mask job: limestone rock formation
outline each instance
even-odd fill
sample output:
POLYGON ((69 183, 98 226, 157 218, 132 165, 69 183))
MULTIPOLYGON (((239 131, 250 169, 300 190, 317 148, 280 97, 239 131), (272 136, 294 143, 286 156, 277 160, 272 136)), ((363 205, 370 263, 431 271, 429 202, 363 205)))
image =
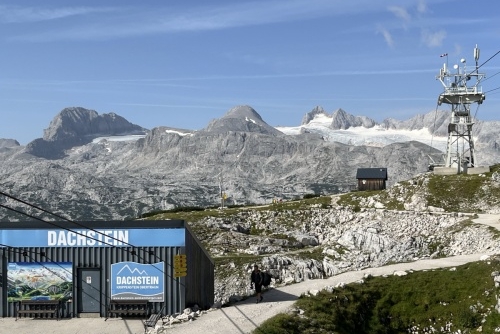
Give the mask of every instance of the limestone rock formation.
POLYGON ((332 118, 331 129, 341 129, 345 130, 351 127, 357 127, 361 126, 366 128, 370 128, 376 125, 375 121, 365 116, 354 116, 346 112, 342 109, 338 109, 333 113, 332 118))
POLYGON ((87 144, 97 137, 104 136, 142 134, 146 134, 146 129, 129 122, 122 117, 114 113, 105 114, 99 115, 96 111, 78 107, 64 108, 60 113, 55 116, 48 128, 44 130, 44 136, 29 143, 26 148, 26 152, 42 158, 50 159, 61 158, 65 155, 64 151, 73 147, 87 144))
MULTIPOLYGON (((160 126, 149 131, 132 124, 115 114, 98 115, 95 111, 79 108, 67 108, 57 115, 46 130, 43 138, 36 139, 26 146, 11 146, 0 149, 1 175, 0 185, 14 194, 23 194, 24 199, 43 207, 51 208, 60 214, 68 212, 72 218, 81 220, 134 218, 149 212, 183 206, 214 206, 220 204, 221 188, 226 195, 225 205, 237 205, 249 203, 264 204, 277 198, 288 199, 299 198, 307 194, 332 194, 346 192, 356 188, 356 169, 377 166, 388 168, 388 187, 426 171, 430 156, 437 162, 441 157, 441 152, 417 141, 400 142, 379 147, 366 145, 351 145, 327 140, 320 134, 305 133, 294 135, 286 135, 267 124, 255 110, 248 106, 238 106, 231 109, 221 118, 212 122, 204 129, 196 131, 160 126), (142 134, 143 138, 132 141, 103 140, 95 141, 96 138, 122 134, 142 134)), ((372 121, 337 111, 339 126, 371 126, 372 121)), ((484 135, 492 143, 477 143, 478 147, 485 144, 492 158, 497 156, 500 148, 495 149, 496 137, 486 134, 492 129, 486 122, 483 127, 484 135)), ((309 118, 325 114, 321 107, 317 107, 309 114, 309 118)), ((12 212, 0 212, 0 218, 11 219, 12 212)), ((395 122, 391 122, 394 127, 402 126, 395 122)))
POLYGON ((229 131, 246 132, 254 133, 255 132, 275 136, 283 135, 282 133, 273 127, 267 124, 255 110, 249 106, 237 106, 229 110, 222 118, 213 120, 203 131, 225 133, 229 131))
POLYGON ((0 148, 7 148, 20 146, 20 145, 18 141, 14 139, 4 139, 0 138, 0 148))

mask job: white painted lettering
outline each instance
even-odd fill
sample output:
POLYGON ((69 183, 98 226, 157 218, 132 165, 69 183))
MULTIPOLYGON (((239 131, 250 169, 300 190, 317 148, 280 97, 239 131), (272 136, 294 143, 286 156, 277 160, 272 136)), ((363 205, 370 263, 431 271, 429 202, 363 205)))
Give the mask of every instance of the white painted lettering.
POLYGON ((158 285, 159 283, 159 277, 157 276, 117 276, 116 279, 116 284, 119 285, 158 285))
POLYGON ((86 231, 81 231, 77 236, 77 245, 80 246, 86 246, 87 244, 87 242, 86 231))
POLYGON ((95 232, 93 231, 88 231, 87 234, 87 244, 88 246, 92 246, 96 244, 96 240, 94 239, 95 237, 95 232))
POLYGON ((58 234, 57 242, 57 246, 66 246, 66 236, 64 232, 60 231, 58 234))
POLYGON ((76 244, 76 233, 71 231, 67 233, 67 245, 70 246, 75 246, 76 244))
POLYGON ((104 241, 105 245, 112 245, 113 243, 113 239, 109 236, 114 232, 110 230, 106 230, 102 232, 105 236, 104 237, 104 241))
POLYGON ((119 229, 117 239, 118 239, 121 241, 117 244, 120 245, 121 245, 128 242, 129 231, 128 230, 124 231, 119 229))
POLYGON ((47 231, 47 246, 67 246, 71 247, 78 246, 115 246, 129 243, 129 230, 74 230, 76 231, 68 230, 62 230, 60 231, 47 231))
POLYGON ((55 231, 48 231, 48 233, 47 237, 48 241, 47 242, 48 246, 52 246, 56 245, 57 242, 56 233, 55 231))

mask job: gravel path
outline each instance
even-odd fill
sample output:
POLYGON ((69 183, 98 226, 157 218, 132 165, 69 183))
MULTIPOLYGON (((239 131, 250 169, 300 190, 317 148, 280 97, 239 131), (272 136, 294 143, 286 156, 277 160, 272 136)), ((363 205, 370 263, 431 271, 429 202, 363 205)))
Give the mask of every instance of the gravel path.
POLYGON ((315 289, 319 290, 328 286, 334 286, 339 283, 351 283, 360 280, 367 274, 374 276, 391 275, 396 271, 421 270, 448 267, 452 267, 479 260, 485 253, 430 260, 421 260, 416 262, 396 264, 377 268, 373 268, 340 274, 323 280, 311 280, 276 289, 272 289, 264 293, 264 301, 260 304, 256 304, 253 297, 232 306, 209 312, 203 315, 194 321, 173 326, 167 329, 166 333, 187 334, 197 333, 212 334, 220 334, 249 333, 270 317, 288 310, 302 293, 315 289))
MULTIPOLYGON (((199 333, 208 334, 226 334, 249 333, 270 317, 288 310, 302 293, 312 290, 319 290, 328 286, 334 286, 341 282, 346 283, 356 282, 368 274, 375 276, 391 275, 396 271, 423 270, 458 266, 466 263, 480 260, 483 256, 492 254, 483 253, 479 254, 466 255, 430 260, 421 260, 413 262, 390 265, 382 267, 344 273, 322 280, 311 280, 267 291, 264 294, 264 301, 257 305, 253 297, 231 306, 208 312, 197 319, 190 322, 174 325, 166 329, 166 333, 187 334, 195 334, 199 333)), ((51 320, 36 320, 23 318, 17 321, 13 318, 0 318, 0 333, 63 334, 136 334, 145 333, 142 321, 137 319, 125 320, 118 318, 109 319, 105 322, 103 318, 76 318, 57 321, 51 320)), ((500 215, 490 215, 482 214, 473 221, 500 229, 500 215)))

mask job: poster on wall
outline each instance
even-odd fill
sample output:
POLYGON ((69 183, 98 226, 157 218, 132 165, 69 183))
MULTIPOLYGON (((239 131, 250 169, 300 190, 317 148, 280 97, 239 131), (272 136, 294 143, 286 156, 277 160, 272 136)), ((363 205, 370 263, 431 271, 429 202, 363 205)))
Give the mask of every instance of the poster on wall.
POLYGON ((8 301, 31 300, 68 300, 72 298, 72 284, 73 271, 71 262, 42 262, 38 263, 28 262, 9 262, 7 269, 7 285, 8 301))
POLYGON ((164 262, 160 262, 152 264, 144 264, 133 262, 120 262, 111 265, 111 299, 115 300, 126 299, 146 299, 152 302, 164 302, 164 262))

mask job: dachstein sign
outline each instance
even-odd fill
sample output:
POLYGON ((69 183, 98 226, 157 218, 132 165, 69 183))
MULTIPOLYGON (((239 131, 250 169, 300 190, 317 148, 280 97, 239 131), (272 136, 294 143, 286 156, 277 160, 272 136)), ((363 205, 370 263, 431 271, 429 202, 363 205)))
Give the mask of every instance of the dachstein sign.
POLYGON ((0 243, 6 245, 13 247, 106 247, 127 246, 131 245, 136 246, 155 246, 178 247, 185 246, 185 228, 145 229, 132 229, 73 229, 69 230, 61 229, 46 229, 42 230, 38 229, 10 229, 0 230, 0 243))
POLYGON ((164 262, 152 264, 142 264, 134 262, 120 262, 111 265, 111 299, 115 300, 128 299, 146 299, 152 302, 164 302, 164 262))

